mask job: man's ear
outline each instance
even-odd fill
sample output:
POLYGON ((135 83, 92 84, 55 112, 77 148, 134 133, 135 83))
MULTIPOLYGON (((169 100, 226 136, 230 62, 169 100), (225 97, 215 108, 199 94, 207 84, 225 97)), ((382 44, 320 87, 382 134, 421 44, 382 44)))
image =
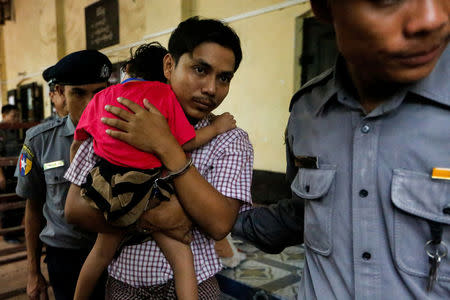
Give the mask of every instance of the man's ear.
POLYGON ((163 67, 164 75, 166 78, 169 83, 173 71, 175 67, 175 62, 171 54, 169 53, 165 55, 163 59, 163 67))
POLYGON ((60 98, 60 100, 63 104, 65 108, 67 105, 67 103, 65 95, 63 94, 60 98))
POLYGON ((54 102, 53 99, 56 94, 56 92, 54 89, 53 91, 49 91, 49 95, 48 93, 50 100, 51 98, 51 102, 54 102))
POLYGON ((315 16, 320 20, 324 22, 331 23, 332 23, 332 17, 330 5, 330 1, 335 1, 333 0, 310 0, 312 10, 313 10, 315 16))

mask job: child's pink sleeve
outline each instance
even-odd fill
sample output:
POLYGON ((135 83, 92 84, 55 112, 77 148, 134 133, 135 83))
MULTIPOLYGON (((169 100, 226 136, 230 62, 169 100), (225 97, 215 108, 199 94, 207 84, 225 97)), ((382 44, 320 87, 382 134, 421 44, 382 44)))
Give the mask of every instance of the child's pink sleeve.
POLYGON ((76 131, 75 129, 74 140, 81 141, 83 141, 87 139, 89 136, 89 135, 83 128, 79 128, 77 127, 76 131))
POLYGON ((81 141, 85 140, 90 137, 91 127, 89 126, 94 126, 98 120, 100 115, 96 112, 97 106, 95 105, 97 101, 97 95, 95 95, 84 110, 75 130, 74 135, 74 140, 81 141))

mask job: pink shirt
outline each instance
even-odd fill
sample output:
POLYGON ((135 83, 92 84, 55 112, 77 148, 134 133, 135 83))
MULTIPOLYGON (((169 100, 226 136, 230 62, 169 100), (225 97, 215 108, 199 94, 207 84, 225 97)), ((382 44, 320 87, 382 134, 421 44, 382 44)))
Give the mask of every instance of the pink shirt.
POLYGON ((114 85, 103 90, 95 95, 84 111, 76 128, 74 138, 76 140, 85 140, 92 135, 94 142, 94 152, 99 156, 116 165, 126 167, 131 167, 141 169, 149 169, 161 166, 161 162, 153 155, 139 150, 119 140, 114 139, 104 132, 110 127, 101 122, 100 117, 116 118, 115 116, 104 109, 105 105, 111 105, 120 107, 131 111, 116 101, 118 97, 124 97, 138 104, 143 107, 143 99, 146 98, 164 115, 167 120, 170 130, 181 146, 185 143, 195 137, 195 131, 193 127, 187 119, 179 103, 169 85, 163 83, 152 81, 130 81, 123 84, 114 85))

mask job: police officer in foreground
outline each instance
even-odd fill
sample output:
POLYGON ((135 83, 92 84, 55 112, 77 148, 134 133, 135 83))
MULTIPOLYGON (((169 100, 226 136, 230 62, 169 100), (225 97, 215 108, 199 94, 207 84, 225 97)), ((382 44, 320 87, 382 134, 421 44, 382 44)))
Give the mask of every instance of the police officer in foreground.
POLYGON ((279 252, 286 246, 305 240, 305 263, 297 299, 450 299, 450 49, 450 0, 412 0, 390 1, 356 0, 310 0, 315 16, 334 25, 340 55, 335 66, 305 85, 292 98, 286 135, 287 157, 287 175, 295 198, 282 201, 268 208, 259 208, 241 213, 234 228, 234 233, 271 252, 279 252))
MULTIPOLYGON (((65 101, 69 112, 68 116, 41 124, 28 130, 20 156, 16 171, 18 178, 16 193, 26 199, 25 231, 26 235, 28 264, 28 275, 27 294, 32 299, 47 299, 47 284, 41 272, 40 264, 42 243, 46 245, 46 261, 50 280, 56 299, 73 299, 74 292, 79 272, 96 238, 96 234, 86 232, 66 223, 64 216, 64 209, 66 197, 70 184, 63 176, 69 165, 70 148, 73 138, 74 130, 84 109, 95 93, 105 88, 112 69, 111 63, 106 56, 95 50, 83 50, 66 56, 48 70, 48 76, 55 85, 55 93, 65 101)), ((99 284, 98 291, 92 296, 96 299, 103 299, 104 287, 99 284)))

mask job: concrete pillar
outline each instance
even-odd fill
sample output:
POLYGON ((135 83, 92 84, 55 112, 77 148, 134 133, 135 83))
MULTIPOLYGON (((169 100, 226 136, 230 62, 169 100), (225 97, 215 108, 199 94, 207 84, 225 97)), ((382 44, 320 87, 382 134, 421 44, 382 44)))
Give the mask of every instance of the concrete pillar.
POLYGON ((181 3, 181 21, 185 20, 195 15, 196 15, 196 1, 194 0, 182 0, 181 3))
POLYGON ((3 27, 1 26, 0 26, 0 104, 2 105, 7 103, 7 95, 6 76, 5 57, 4 52, 5 54, 4 41, 3 27))
POLYGON ((56 45, 57 61, 66 55, 66 47, 65 24, 65 13, 64 8, 65 0, 54 0, 55 2, 55 9, 56 31, 56 45))

